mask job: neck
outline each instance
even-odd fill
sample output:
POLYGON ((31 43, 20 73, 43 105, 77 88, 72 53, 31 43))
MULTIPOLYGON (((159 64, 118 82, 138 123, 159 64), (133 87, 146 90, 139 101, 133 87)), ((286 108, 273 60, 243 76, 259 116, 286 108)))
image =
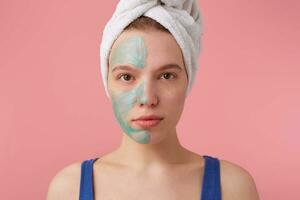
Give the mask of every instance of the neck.
MULTIPOLYGON (((151 143, 147 144, 141 144, 137 142, 130 138, 127 134, 123 133, 122 141, 119 147, 115 152, 117 156, 118 161, 123 165, 130 166, 136 168, 148 168, 154 166, 159 166, 184 163, 187 159, 187 151, 180 143, 177 136, 176 129, 164 135, 167 136, 160 141, 156 142, 151 141, 151 143)), ((155 135, 160 133, 151 133, 151 137, 155 140, 155 135)))

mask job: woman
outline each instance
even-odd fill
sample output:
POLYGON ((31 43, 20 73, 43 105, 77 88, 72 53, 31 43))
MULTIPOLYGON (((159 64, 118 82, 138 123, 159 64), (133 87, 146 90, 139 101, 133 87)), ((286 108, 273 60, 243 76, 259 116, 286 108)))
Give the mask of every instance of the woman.
MULTIPOLYGON (((233 163, 210 156, 205 155, 201 156, 184 148, 180 143, 177 137, 176 126, 180 118, 183 109, 186 96, 191 87, 192 81, 195 71, 191 66, 196 64, 195 55, 190 55, 194 52, 197 56, 200 48, 186 42, 188 48, 193 48, 197 50, 188 52, 183 46, 185 39, 182 44, 175 34, 183 34, 175 32, 172 28, 168 29, 152 17, 140 15, 123 25, 121 32, 115 31, 115 38, 111 37, 112 43, 108 45, 103 44, 101 48, 102 54, 102 72, 105 89, 112 103, 115 116, 123 132, 122 144, 114 151, 99 157, 72 164, 61 170, 53 179, 49 187, 47 200, 66 200, 70 199, 90 200, 94 199, 99 200, 104 199, 120 200, 151 199, 172 200, 176 199, 183 200, 199 199, 204 200, 255 200, 259 199, 253 179, 245 169, 233 163), (109 51, 104 50, 106 46, 109 51)), ((106 36, 114 35, 108 24, 104 33, 103 43, 106 36)), ((159 6, 168 6, 171 1, 166 1, 159 6)), ((119 5, 119 12, 121 6, 122 0, 119 5)))

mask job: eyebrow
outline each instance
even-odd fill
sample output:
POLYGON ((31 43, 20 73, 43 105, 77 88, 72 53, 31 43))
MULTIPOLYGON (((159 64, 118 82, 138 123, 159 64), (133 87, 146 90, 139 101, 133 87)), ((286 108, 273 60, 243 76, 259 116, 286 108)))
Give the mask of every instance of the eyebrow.
MULTIPOLYGON (((182 69, 179 65, 172 63, 168 64, 167 64, 160 67, 157 71, 162 71, 168 69, 177 69, 181 71, 182 71, 182 69)), ((133 67, 126 65, 119 65, 115 67, 114 67, 112 71, 113 72, 118 69, 121 70, 121 69, 128 70, 132 70, 133 68, 133 67)))

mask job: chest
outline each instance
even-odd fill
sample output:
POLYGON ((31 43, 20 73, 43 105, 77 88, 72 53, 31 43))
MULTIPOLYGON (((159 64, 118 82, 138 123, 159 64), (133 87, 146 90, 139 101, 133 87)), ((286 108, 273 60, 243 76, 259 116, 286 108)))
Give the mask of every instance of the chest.
POLYGON ((116 173, 107 174, 103 173, 94 173, 94 190, 95 200, 141 200, 139 199, 148 200, 158 199, 169 200, 180 200, 184 199, 195 200, 200 200, 202 182, 203 172, 200 170, 193 170, 195 171, 173 173, 157 174, 150 175, 138 174, 124 173, 120 174, 116 173))

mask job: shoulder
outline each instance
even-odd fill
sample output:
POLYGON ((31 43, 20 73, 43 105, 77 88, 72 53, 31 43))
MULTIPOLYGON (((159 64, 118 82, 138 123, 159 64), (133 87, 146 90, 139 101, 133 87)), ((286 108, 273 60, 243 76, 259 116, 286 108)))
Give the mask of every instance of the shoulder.
POLYGON ((221 183, 222 187, 222 199, 227 200, 225 199, 236 200, 259 200, 259 198, 255 182, 253 178, 249 172, 247 170, 240 166, 232 162, 225 160, 220 160, 221 183))
POLYGON ((65 200, 78 199, 80 182, 81 168, 81 162, 77 162, 69 165, 65 167, 56 173, 56 174, 52 179, 48 187, 47 200, 65 200))

